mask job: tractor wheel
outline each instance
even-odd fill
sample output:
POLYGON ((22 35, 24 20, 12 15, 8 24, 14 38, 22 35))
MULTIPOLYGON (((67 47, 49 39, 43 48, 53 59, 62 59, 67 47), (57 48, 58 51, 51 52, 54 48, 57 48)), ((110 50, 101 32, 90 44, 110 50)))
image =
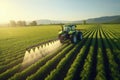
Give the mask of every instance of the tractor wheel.
POLYGON ((81 33, 80 40, 82 40, 83 36, 82 38, 82 34, 81 33))
POLYGON ((79 39, 77 40, 82 40, 82 33, 79 32, 77 38, 79 39))
POLYGON ((63 42, 65 41, 60 39, 60 43, 65 43, 63 42))
POLYGON ((77 36, 75 35, 73 35, 71 39, 72 44, 73 43, 77 43, 77 36))
POLYGON ((60 35, 59 34, 59 39, 61 43, 64 43, 64 37, 60 35))

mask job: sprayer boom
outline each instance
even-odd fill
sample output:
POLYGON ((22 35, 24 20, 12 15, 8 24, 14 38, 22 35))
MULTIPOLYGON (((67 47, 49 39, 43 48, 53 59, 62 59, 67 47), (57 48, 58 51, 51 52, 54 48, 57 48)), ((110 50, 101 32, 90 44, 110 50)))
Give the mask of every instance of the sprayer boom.
POLYGON ((28 47, 26 50, 22 64, 23 68, 25 68, 34 63, 40 59, 46 56, 46 55, 54 53, 54 51, 55 51, 62 45, 58 39, 53 39, 40 43, 39 44, 28 47))
POLYGON ((35 45, 31 46, 25 49, 28 51, 31 49, 34 49, 36 47, 42 46, 48 43, 54 42, 55 41, 59 39, 58 38, 52 39, 42 42, 41 42, 35 45))

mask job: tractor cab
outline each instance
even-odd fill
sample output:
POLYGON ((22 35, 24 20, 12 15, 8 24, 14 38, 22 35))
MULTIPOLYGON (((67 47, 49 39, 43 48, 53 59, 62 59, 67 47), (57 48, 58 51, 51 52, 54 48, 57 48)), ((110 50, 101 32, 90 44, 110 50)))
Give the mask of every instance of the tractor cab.
POLYGON ((77 30, 76 29, 76 25, 65 25, 61 26, 62 28, 62 29, 59 33, 58 38, 59 38, 61 43, 62 43, 66 40, 68 39, 71 40, 72 43, 76 43, 77 41, 82 39, 82 32, 81 32, 77 30))
POLYGON ((63 25, 62 27, 62 31, 64 31, 68 32, 72 30, 73 32, 75 30, 76 26, 74 25, 63 25))

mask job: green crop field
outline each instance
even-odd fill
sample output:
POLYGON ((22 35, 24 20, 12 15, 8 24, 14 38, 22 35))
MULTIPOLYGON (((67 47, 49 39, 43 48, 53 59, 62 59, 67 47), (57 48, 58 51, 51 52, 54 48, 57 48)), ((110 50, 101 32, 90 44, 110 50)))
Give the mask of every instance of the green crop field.
POLYGON ((58 34, 58 32, 61 28, 60 25, 44 25, 40 26, 22 27, 0 27, 0 80, 120 80, 120 24, 90 24, 88 25, 77 25, 78 30, 80 28, 83 33, 83 39, 76 44, 68 43, 63 44, 57 51, 51 54, 49 54, 40 59, 33 64, 24 69, 21 69, 21 65, 25 54, 26 49, 30 46, 35 45, 48 40, 52 39, 57 38, 58 34))

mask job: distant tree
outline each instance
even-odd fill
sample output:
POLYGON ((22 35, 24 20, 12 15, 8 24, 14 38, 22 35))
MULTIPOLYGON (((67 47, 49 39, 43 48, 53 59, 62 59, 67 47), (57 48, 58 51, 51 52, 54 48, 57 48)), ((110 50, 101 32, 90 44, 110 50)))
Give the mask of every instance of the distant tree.
POLYGON ((22 26, 22 21, 17 21, 17 26, 22 26))
POLYGON ((36 21, 32 21, 30 24, 30 26, 37 26, 37 22, 36 21))
POLYGON ((24 21, 18 21, 17 24, 17 26, 26 26, 26 22, 24 21))
POLYGON ((83 24, 86 24, 86 20, 83 20, 83 24))
POLYGON ((10 26, 15 27, 16 26, 16 22, 13 20, 10 21, 10 26))
POLYGON ((26 26, 27 25, 25 20, 24 22, 23 20, 23 26, 26 26))

